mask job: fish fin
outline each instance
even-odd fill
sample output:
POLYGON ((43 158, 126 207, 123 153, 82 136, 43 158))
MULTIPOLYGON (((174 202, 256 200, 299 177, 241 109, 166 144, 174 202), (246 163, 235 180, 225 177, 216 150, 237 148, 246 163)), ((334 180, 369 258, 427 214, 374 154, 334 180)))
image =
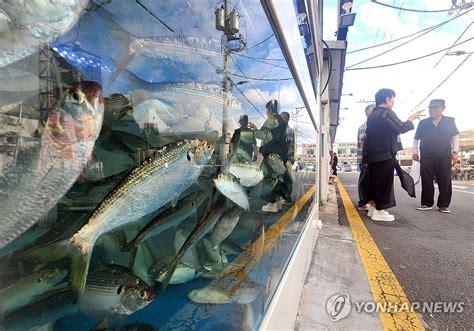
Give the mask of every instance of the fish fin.
POLYGON ((179 200, 180 196, 180 194, 175 194, 172 199, 171 201, 171 205, 173 208, 176 207, 177 204, 179 200))
POLYGON ((135 57, 135 53, 130 54, 126 53, 118 56, 117 64, 115 67, 109 80, 109 86, 113 84, 113 83, 117 78, 124 70, 128 65, 135 57))
POLYGON ((79 296, 83 294, 88 273, 90 263, 91 253, 89 247, 84 247, 75 242, 74 237, 70 239, 72 249, 71 262, 71 286, 74 292, 79 295, 79 296))

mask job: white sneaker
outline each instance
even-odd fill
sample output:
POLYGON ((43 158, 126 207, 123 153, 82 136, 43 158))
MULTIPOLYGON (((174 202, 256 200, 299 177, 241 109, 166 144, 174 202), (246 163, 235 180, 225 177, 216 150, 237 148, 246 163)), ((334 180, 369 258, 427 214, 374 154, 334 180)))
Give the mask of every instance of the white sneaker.
POLYGON ((371 218, 375 209, 371 204, 369 204, 367 216, 370 218, 371 218))
POLYGON ((262 211, 269 212, 278 212, 279 210, 277 204, 278 203, 269 203, 263 206, 262 207, 262 211))
POLYGON ((371 218, 374 221, 386 221, 390 222, 395 220, 394 216, 388 213, 387 211, 383 210, 378 210, 374 208, 371 218))

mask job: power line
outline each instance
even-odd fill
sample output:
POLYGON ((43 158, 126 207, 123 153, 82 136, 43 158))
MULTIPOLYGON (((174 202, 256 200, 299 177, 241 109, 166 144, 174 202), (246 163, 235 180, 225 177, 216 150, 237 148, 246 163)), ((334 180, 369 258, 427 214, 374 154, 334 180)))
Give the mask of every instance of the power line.
MULTIPOLYGON (((246 78, 247 76, 240 66, 238 64, 231 55, 230 57, 233 62, 237 67, 242 74, 242 76, 243 74, 246 78)), ((249 81, 249 82, 252 87, 257 93, 263 101, 264 102, 266 102, 266 99, 262 96, 258 90, 253 84, 253 83, 249 81)))
POLYGON ((256 44, 252 46, 246 48, 249 49, 250 49, 258 46, 265 42, 274 36, 273 32, 272 34, 263 40, 256 44))
MULTIPOLYGON (((259 60, 274 61, 286 61, 285 59, 277 58, 268 58, 256 57, 244 56, 244 57, 255 60, 259 60)), ((244 55, 239 54, 242 56, 244 55)), ((232 53, 234 53, 233 51, 232 53)), ((236 52, 235 54, 237 54, 236 52)))
POLYGON ((379 2, 375 0, 371 0, 371 2, 387 7, 394 9, 406 11, 424 13, 432 13, 449 12, 453 10, 453 7, 449 8, 450 9, 434 10, 427 10, 413 9, 400 7, 387 4, 379 2))
POLYGON ((235 53, 231 53, 238 56, 250 59, 254 61, 262 63, 273 66, 289 70, 289 68, 288 67, 275 64, 271 63, 261 60, 254 58, 249 57, 241 54, 235 53))
POLYGON ((451 73, 437 86, 418 104, 412 109, 414 110, 416 109, 425 101, 440 87, 459 69, 471 56, 471 54, 469 54, 451 73))
POLYGON ((242 95, 247 101, 261 116, 261 117, 265 118, 265 117, 258 109, 247 97, 234 83, 233 85, 242 95))
POLYGON ((440 53, 449 49, 455 46, 457 46, 465 43, 471 41, 474 37, 472 37, 468 39, 457 44, 451 46, 432 53, 428 54, 418 57, 398 62, 381 65, 369 67, 353 68, 349 68, 345 69, 346 71, 359 70, 363 70, 380 68, 392 66, 411 62, 431 56, 440 53))
MULTIPOLYGON (((430 33, 442 25, 438 25, 438 26, 426 31, 419 35, 409 40, 394 47, 383 52, 378 54, 359 62, 349 66, 346 68, 350 68, 366 62, 378 57, 386 54, 396 49, 409 43, 414 40, 418 39, 424 35, 430 33)), ((461 35, 455 42, 454 44, 463 36, 461 35)))
POLYGON ((440 23, 424 29, 420 30, 416 32, 396 39, 386 42, 366 47, 347 52, 346 54, 349 54, 374 48, 386 45, 395 42, 408 38, 423 32, 443 25, 449 23, 449 22, 458 18, 466 14, 472 10, 473 9, 470 9, 450 19, 440 23))
POLYGON ((175 31, 162 20, 157 16, 150 10, 144 5, 139 1, 141 0, 136 0, 136 3, 142 7, 144 9, 152 16, 156 19, 169 30, 174 33, 175 31))
POLYGON ((449 51, 450 51, 454 44, 459 41, 459 40, 465 33, 470 27, 473 23, 472 21, 467 27, 455 41, 451 47, 447 50, 445 54, 443 54, 443 55, 433 67, 434 68, 440 63, 449 51))
POLYGON ((279 78, 275 79, 265 78, 255 78, 246 76, 238 75, 240 74, 231 73, 230 74, 234 76, 248 79, 252 80, 263 81, 284 81, 293 80, 293 78, 292 77, 286 78, 279 78))

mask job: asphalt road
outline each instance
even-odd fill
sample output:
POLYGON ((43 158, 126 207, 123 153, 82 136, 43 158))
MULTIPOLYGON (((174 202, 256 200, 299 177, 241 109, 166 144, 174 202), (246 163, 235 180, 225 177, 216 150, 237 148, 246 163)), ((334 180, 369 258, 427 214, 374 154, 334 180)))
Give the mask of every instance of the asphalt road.
MULTIPOLYGON (((400 186, 399 179, 395 176, 395 191, 397 206, 389 210, 395 217, 395 222, 373 222, 361 211, 362 219, 406 293, 411 302, 464 302, 464 311, 460 313, 420 313, 423 320, 427 323, 429 328, 456 330, 462 329, 471 330, 474 325, 474 188, 474 182, 453 182, 453 194, 451 206, 452 214, 444 214, 435 209, 428 211, 418 211, 414 208, 420 204, 419 198, 410 198, 400 186)), ((358 173, 340 173, 339 177, 351 198, 353 203, 357 204, 357 187, 358 173)), ((421 196, 421 187, 417 185, 417 197, 421 196)))

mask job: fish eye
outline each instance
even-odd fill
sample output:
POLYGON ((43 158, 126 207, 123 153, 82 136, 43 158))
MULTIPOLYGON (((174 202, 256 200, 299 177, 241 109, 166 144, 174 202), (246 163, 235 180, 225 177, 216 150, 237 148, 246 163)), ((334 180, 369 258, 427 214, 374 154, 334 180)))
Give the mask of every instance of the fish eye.
POLYGON ((117 290, 117 293, 118 295, 122 293, 123 289, 123 285, 120 285, 117 290))
POLYGON ((190 161, 191 161, 191 157, 189 152, 185 155, 187 156, 187 160, 190 161))
POLYGON ((37 280, 37 283, 41 283, 43 280, 42 276, 41 278, 40 276, 37 280))
POLYGON ((207 149, 207 150, 211 150, 212 148, 213 147, 209 144, 206 145, 207 149))
POLYGON ((145 298, 145 291, 141 291, 139 295, 141 299, 142 298, 145 298))

